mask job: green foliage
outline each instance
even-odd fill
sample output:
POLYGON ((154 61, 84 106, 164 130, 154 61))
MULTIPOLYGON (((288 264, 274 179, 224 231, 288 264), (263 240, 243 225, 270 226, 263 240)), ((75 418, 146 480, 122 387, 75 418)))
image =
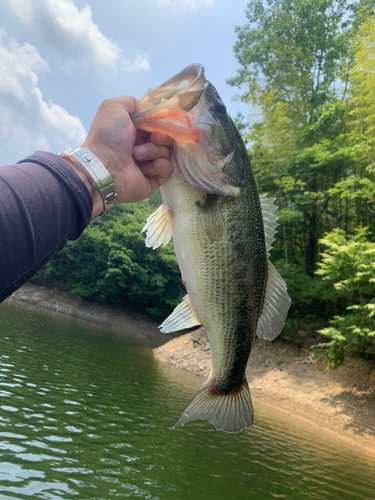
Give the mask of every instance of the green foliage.
POLYGON ((354 235, 348 235, 343 231, 337 228, 325 236, 320 242, 325 247, 325 251, 321 253, 322 260, 318 263, 319 269, 315 272, 323 277, 324 280, 331 280, 335 289, 346 296, 350 295, 350 300, 357 301, 372 296, 375 290, 375 244, 369 240, 371 235, 367 228, 359 228, 354 235))
POLYGON ((252 120, 246 138, 250 145, 249 153, 260 193, 265 192, 277 199, 280 228, 271 255, 286 282, 293 301, 288 319, 291 324, 308 321, 310 325, 333 321, 329 328, 321 331, 349 339, 349 332, 356 336, 339 348, 339 337, 327 344, 327 356, 337 348, 337 353, 330 358, 335 367, 342 352, 369 356, 371 352, 369 337, 371 331, 373 290, 371 278, 372 266, 371 233, 356 228, 367 226, 375 234, 375 73, 375 0, 256 0, 249 3, 246 12, 248 23, 236 28, 238 39, 233 49, 240 65, 238 74, 228 82, 241 90, 241 100, 251 105, 259 121, 252 120))
POLYGON ((368 18, 361 26, 354 43, 354 66, 352 70, 353 94, 352 101, 354 108, 350 113, 355 117, 357 126, 367 137, 374 137, 375 133, 375 87, 374 83, 375 79, 375 16, 368 18))
POLYGON ((313 319, 318 318, 328 318, 332 307, 332 303, 329 284, 321 280, 315 280, 310 276, 302 272, 299 266, 292 264, 286 265, 284 260, 274 261, 274 263, 287 285, 288 293, 292 299, 291 308, 289 314, 289 318, 296 318, 300 319, 305 318, 313 319))
POLYGON ((145 247, 144 236, 141 232, 147 218, 154 209, 147 201, 137 204, 130 204, 117 208, 93 226, 89 226, 78 240, 68 243, 33 279, 41 284, 63 288, 88 299, 137 309, 159 317, 167 315, 180 301, 184 291, 181 283, 179 270, 171 244, 154 250, 145 247))
POLYGON ((336 316, 330 322, 330 326, 318 331, 332 341, 318 344, 312 347, 322 349, 327 358, 330 362, 330 368, 333 369, 337 368, 343 364, 347 356, 361 356, 370 359, 375 359, 375 302, 370 303, 354 305, 347 308, 348 313, 344 316, 336 316))
POLYGON ((369 240, 371 236, 367 229, 359 228, 354 235, 348 235, 343 231, 336 228, 320 241, 325 247, 319 267, 316 273, 322 276, 324 280, 330 283, 337 300, 353 304, 347 306, 344 315, 336 315, 330 322, 330 326, 319 331, 332 341, 314 346, 323 349, 333 368, 340 366, 348 355, 361 355, 375 360, 375 243, 369 240))
POLYGON ((344 35, 345 29, 349 22, 347 12, 352 2, 344 0, 256 0, 249 3, 246 13, 249 24, 236 28, 238 39, 234 49, 237 58, 241 66, 237 76, 228 82, 238 86, 246 84, 246 89, 242 96, 243 100, 267 108, 266 102, 270 92, 277 96, 277 102, 285 104, 284 113, 297 126, 312 123, 318 107, 326 102, 333 92, 332 86, 343 58, 345 58, 349 48, 344 35))
POLYGON ((246 137, 251 144, 250 156, 260 191, 274 194, 281 209, 296 212, 297 227, 284 222, 281 234, 275 245, 276 257, 297 264, 312 276, 319 256, 318 240, 339 221, 342 228, 349 230, 354 228, 353 221, 360 212, 359 223, 372 224, 368 213, 360 203, 352 203, 328 191, 350 175, 368 178, 362 152, 358 151, 358 142, 352 133, 347 100, 351 62, 355 55, 353 45, 362 21, 375 5, 375 0, 369 0, 257 0, 248 4, 246 14, 249 23, 237 28, 238 40, 234 48, 240 67, 237 75, 228 82, 242 89, 241 99, 261 110, 261 122, 252 124, 246 137), (294 188, 289 190, 284 178, 294 178, 294 188))

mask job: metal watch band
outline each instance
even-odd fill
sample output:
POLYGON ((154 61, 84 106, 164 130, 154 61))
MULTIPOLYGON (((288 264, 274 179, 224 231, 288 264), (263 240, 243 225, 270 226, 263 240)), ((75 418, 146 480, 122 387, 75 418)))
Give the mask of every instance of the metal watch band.
POLYGON ((71 148, 66 151, 58 155, 62 157, 66 156, 75 158, 89 174, 97 187, 103 201, 103 212, 89 222, 93 223, 103 216, 117 205, 117 194, 113 184, 113 181, 109 173, 100 160, 87 148, 79 148, 75 149, 71 148))

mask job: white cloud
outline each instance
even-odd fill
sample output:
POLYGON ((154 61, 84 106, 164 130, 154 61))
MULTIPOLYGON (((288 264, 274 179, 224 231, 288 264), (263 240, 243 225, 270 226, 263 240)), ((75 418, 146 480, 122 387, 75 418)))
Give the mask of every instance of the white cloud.
POLYGON ((129 59, 125 58, 121 61, 121 69, 122 69, 128 72, 134 73, 141 70, 145 70, 145 71, 149 70, 150 66, 148 58, 148 55, 140 52, 136 54, 133 61, 129 59))
POLYGON ((86 136, 86 132, 79 118, 70 114, 62 107, 50 101, 46 102, 40 89, 38 73, 48 70, 47 65, 35 47, 27 43, 22 45, 11 39, 7 45, 3 40, 5 32, 0 29, 0 141, 3 149, 18 148, 20 155, 30 154, 38 149, 51 150, 51 145, 62 148, 81 144, 86 136))
POLYGON ((8 0, 11 7, 22 22, 30 26, 39 34, 43 36, 50 46, 54 48, 62 57, 65 62, 78 62, 83 66, 95 66, 101 69, 115 71, 118 66, 129 71, 148 70, 149 66, 147 55, 143 54, 137 55, 133 61, 122 60, 122 52, 118 45, 107 38, 93 21, 91 9, 87 4, 80 12, 71 0, 8 0), (143 58, 141 65, 136 61, 139 56, 143 58))
POLYGON ((159 7, 170 6, 176 7, 185 10, 196 10, 202 7, 213 7, 215 0, 156 0, 159 7))

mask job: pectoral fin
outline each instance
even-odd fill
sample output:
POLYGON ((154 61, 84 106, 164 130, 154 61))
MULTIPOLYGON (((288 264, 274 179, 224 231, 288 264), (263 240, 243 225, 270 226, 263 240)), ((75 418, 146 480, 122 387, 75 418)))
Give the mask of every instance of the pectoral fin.
POLYGON ((146 246, 155 249, 162 244, 164 246, 169 243, 172 235, 172 215, 171 210, 168 206, 161 205, 147 220, 146 224, 142 230, 142 232, 147 231, 147 236, 145 242, 146 246))
POLYGON ((216 240, 219 241, 225 233, 225 224, 222 212, 217 202, 218 195, 211 194, 207 194, 204 202, 197 202, 197 204, 201 210, 200 211, 200 215, 203 227, 207 235, 211 242, 216 240))
POLYGON ((286 284, 272 263, 268 260, 268 275, 264 301, 262 311, 258 321, 257 332, 258 337, 269 340, 273 340, 282 330, 291 302, 291 300, 287 292, 287 288, 286 284))
POLYGON ((190 328, 201 324, 197 318, 190 304, 189 297, 190 296, 186 295, 183 300, 174 310, 171 314, 159 327, 162 333, 168 333, 181 330, 190 328))

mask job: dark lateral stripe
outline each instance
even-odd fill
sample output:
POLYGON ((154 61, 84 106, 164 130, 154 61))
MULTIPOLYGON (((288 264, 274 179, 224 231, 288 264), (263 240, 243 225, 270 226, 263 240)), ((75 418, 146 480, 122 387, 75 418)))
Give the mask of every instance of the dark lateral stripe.
POLYGON ((230 393, 242 385, 244 378, 247 364, 254 336, 249 326, 246 328, 241 328, 239 332, 234 334, 233 336, 235 343, 234 348, 229 355, 231 359, 226 362, 224 367, 219 373, 217 378, 212 380, 210 384, 210 392, 224 395, 230 393))

